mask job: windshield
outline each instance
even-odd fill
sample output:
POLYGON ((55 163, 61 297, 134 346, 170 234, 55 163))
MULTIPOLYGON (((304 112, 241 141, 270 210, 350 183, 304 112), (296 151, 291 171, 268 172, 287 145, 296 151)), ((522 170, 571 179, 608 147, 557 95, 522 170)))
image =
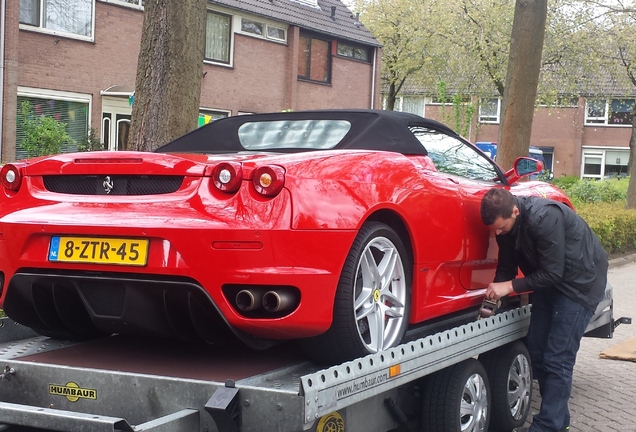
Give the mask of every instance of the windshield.
POLYGON ((351 122, 344 120, 291 120, 248 122, 240 126, 238 130, 239 141, 244 149, 251 150, 290 149, 296 148, 301 149, 313 149, 320 150, 334 148, 350 130, 351 122))

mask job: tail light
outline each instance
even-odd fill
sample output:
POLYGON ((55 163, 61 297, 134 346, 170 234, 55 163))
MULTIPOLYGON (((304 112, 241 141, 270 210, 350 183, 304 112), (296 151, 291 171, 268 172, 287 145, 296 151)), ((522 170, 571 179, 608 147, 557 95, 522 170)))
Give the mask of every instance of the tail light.
POLYGON ((217 165, 212 172, 212 180, 215 187, 219 190, 228 193, 232 193, 237 192, 243 179, 243 174, 242 165, 237 162, 224 162, 217 165))
POLYGON ((262 195, 270 197, 277 195, 283 188, 285 180, 285 171, 282 167, 273 165, 264 165, 266 166, 261 166, 255 169, 252 176, 252 182, 257 192, 262 195))
POLYGON ((18 167, 12 164, 5 164, 0 171, 0 180, 2 184, 5 188, 10 190, 15 191, 19 190, 21 184, 22 176, 18 167))

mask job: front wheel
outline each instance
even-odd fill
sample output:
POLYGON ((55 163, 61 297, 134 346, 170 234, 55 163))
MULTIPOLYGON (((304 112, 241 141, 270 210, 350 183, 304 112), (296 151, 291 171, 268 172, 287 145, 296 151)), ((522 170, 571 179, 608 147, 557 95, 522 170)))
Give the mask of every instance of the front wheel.
POLYGON ((489 405, 490 401, 489 383, 485 369, 479 361, 472 358, 446 368, 425 378, 422 385, 422 432, 487 432, 490 415, 489 405))
POLYGON ((394 230, 384 223, 376 222, 369 222, 362 227, 353 243, 342 270, 334 303, 334 312, 332 325, 326 333, 303 342, 304 349, 311 358, 322 363, 333 363, 346 361, 395 346, 400 343, 406 331, 410 309, 411 261, 401 240, 394 230))

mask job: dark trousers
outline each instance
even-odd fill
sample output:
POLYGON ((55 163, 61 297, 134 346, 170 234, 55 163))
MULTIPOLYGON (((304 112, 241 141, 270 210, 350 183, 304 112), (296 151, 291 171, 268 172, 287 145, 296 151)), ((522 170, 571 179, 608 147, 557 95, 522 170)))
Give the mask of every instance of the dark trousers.
POLYGON ((540 412, 534 416, 530 432, 557 432, 570 425, 570 417, 568 402, 571 393, 573 370, 581 339, 594 311, 572 300, 555 288, 533 293, 531 319, 527 340, 528 348, 532 363, 534 378, 538 380, 541 397, 540 412))

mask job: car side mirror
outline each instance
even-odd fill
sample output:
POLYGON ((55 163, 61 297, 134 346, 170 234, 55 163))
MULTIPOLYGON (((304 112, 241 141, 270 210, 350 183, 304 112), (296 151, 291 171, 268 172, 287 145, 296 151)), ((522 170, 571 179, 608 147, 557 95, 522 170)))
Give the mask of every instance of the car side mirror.
POLYGON ((515 174, 520 177, 537 173, 543 170, 543 164, 539 161, 531 158, 525 157, 520 157, 515 160, 513 167, 515 174))
POLYGON ((506 172, 505 175, 507 179, 510 184, 517 182, 521 178, 525 176, 540 172, 543 170, 543 162, 527 157, 520 157, 515 160, 513 164, 513 168, 506 172))

